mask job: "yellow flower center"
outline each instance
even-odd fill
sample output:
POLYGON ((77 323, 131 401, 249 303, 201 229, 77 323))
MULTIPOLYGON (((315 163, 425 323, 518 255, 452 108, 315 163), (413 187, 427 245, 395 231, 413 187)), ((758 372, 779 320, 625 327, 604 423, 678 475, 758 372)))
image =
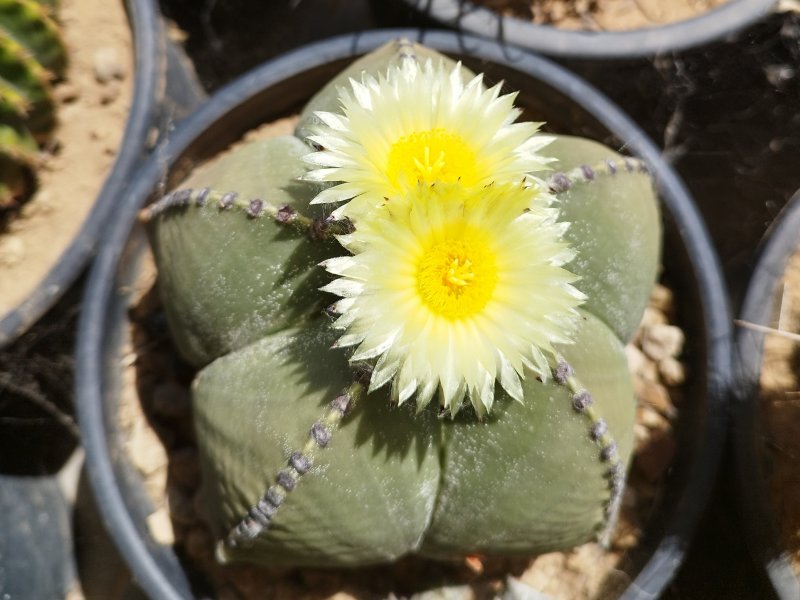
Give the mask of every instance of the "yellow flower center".
POLYGON ((483 309, 491 298, 497 282, 497 268, 494 254, 482 232, 468 226, 461 226, 432 239, 425 249, 417 263, 416 276, 417 292, 423 304, 433 312, 451 321, 465 318, 475 314, 483 309))
POLYGON ((437 128, 429 130, 416 132, 402 137, 392 145, 388 155, 387 176, 395 187, 404 181, 408 184, 441 182, 448 183, 462 182, 468 185, 473 178, 476 166, 475 154, 461 137, 442 128, 437 128))

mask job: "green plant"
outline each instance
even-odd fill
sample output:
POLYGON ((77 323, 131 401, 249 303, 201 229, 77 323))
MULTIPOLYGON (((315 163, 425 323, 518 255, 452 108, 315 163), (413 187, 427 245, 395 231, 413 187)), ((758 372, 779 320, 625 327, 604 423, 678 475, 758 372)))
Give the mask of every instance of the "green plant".
MULTIPOLYGON (((535 553, 567 548, 607 534, 613 526, 633 443, 634 400, 623 348, 637 326, 656 276, 661 236, 658 206, 644 165, 592 141, 566 136, 526 138, 515 156, 537 166, 524 183, 481 179, 480 165, 468 174, 477 182, 467 191, 463 174, 447 175, 435 155, 453 139, 435 129, 401 139, 404 148, 424 139, 413 182, 393 180, 400 190, 372 208, 351 184, 332 186, 342 173, 324 170, 342 158, 323 153, 343 144, 319 122, 346 130, 345 121, 331 114, 347 103, 347 80, 373 74, 375 94, 382 93, 384 78, 430 59, 441 68, 417 68, 438 87, 437 73, 460 77, 474 104, 511 103, 447 59, 420 46, 396 41, 355 62, 311 99, 301 114, 295 135, 244 144, 195 171, 180 190, 170 193, 143 212, 158 267, 160 292, 177 347, 200 371, 193 385, 195 423, 203 470, 203 494, 220 542, 218 558, 277 564, 351 565, 388 561, 410 552, 441 558, 472 553, 535 553), (511 222, 527 224, 551 254, 541 267, 551 279, 541 301, 537 284, 523 300, 555 307, 537 326, 551 333, 512 372, 511 357, 473 386, 469 367, 450 392, 446 376, 415 379, 411 388, 400 353, 414 350, 368 339, 377 322, 354 334, 352 313, 364 256, 389 237, 381 234, 447 218, 452 195, 490 227, 503 207, 485 202, 523 202, 511 222), (331 215, 318 202, 330 195, 349 202, 331 215), (407 211, 428 210, 417 224, 397 217, 407 211), (438 388, 442 411, 424 407, 438 388), (555 160, 547 165, 531 151, 543 148, 555 160), (311 148, 306 142, 329 141, 329 148, 311 148), (331 347, 360 344, 354 353, 331 347), (335 301, 321 287, 346 298, 335 301)), ((451 271, 442 285, 463 286, 482 274, 478 265, 450 256, 451 271)), ((465 364, 485 348, 453 348, 465 364)), ((531 328, 520 319, 504 330, 509 337, 531 328)), ((536 127, 503 130, 506 139, 536 127)), ((520 270, 540 258, 524 254, 520 270)), ((368 105, 356 80, 351 92, 368 105)), ((507 234, 500 221, 497 238, 507 234)), ((382 186, 368 177, 366 186, 382 186)))
POLYGON ((0 211, 18 206, 33 190, 35 179, 34 171, 37 161, 38 144, 44 142, 55 124, 55 104, 50 81, 63 75, 66 64, 66 52, 56 23, 51 15, 55 3, 30 0, 0 0, 0 211))

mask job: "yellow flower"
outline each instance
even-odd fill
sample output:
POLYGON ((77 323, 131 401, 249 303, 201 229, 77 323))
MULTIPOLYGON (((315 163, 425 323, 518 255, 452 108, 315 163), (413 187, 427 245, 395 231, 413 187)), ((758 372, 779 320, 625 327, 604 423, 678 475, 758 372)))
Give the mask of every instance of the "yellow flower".
POLYGON ((454 415, 467 395, 479 416, 491 409, 496 379, 512 398, 522 401, 521 379, 526 369, 545 380, 550 374, 547 357, 553 352, 552 343, 569 343, 583 295, 570 284, 577 278, 562 267, 575 255, 561 237, 568 224, 557 222, 558 211, 539 201, 536 189, 519 184, 495 184, 482 188, 467 189, 457 184, 420 184, 373 216, 368 227, 339 239, 353 255, 333 258, 321 264, 337 278, 322 289, 343 297, 333 307, 339 315, 333 326, 345 330, 336 346, 357 346, 350 362, 374 362, 370 391, 392 382, 393 401, 401 403, 416 395, 418 408, 424 407, 439 389, 440 404, 454 415))
POLYGON ((350 89, 340 90, 341 113, 316 112, 321 122, 309 139, 323 149, 305 157, 313 169, 305 176, 312 181, 339 183, 319 193, 313 203, 349 202, 334 212, 336 218, 346 216, 354 220, 375 206, 422 183, 460 183, 466 187, 486 185, 493 182, 520 182, 531 172, 543 169, 550 160, 537 154, 552 138, 536 134, 539 124, 529 122, 513 123, 521 112, 512 106, 516 94, 500 95, 500 84, 485 90, 480 74, 465 84, 460 64, 449 70, 440 61, 436 66, 429 60, 422 65, 415 60, 407 60, 377 78, 365 74, 360 82, 350 79, 350 89))

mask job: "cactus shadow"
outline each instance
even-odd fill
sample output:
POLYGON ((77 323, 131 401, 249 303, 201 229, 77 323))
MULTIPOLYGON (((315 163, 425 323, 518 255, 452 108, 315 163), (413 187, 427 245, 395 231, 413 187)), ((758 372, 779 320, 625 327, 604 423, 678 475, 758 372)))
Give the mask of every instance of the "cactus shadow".
MULTIPOLYGON (((394 406, 390 402, 388 389, 383 388, 361 398, 344 418, 340 427, 353 428, 355 449, 361 449, 366 445, 373 458, 382 458, 386 461, 405 461, 410 455, 414 457, 417 467, 421 468, 430 451, 438 452, 439 427, 434 411, 424 411, 417 416, 412 405, 394 406)), ((287 375, 299 385, 305 394, 320 397, 319 408, 320 419, 328 410, 332 400, 345 392, 359 374, 348 364, 348 350, 331 347, 341 333, 333 328, 329 319, 322 316, 312 320, 298 335, 288 336, 283 350, 288 356, 286 363, 287 375)))

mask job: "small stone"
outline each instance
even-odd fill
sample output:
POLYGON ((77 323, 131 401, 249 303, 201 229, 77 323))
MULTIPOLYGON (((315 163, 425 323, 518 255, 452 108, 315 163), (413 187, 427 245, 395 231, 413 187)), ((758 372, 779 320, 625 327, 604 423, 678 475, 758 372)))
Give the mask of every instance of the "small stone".
POLYGON ((686 378, 685 367, 682 362, 673 357, 668 357, 658 362, 658 371, 662 380, 666 385, 675 386, 683 384, 686 378))
POLYGON ((663 325, 668 324, 667 318, 662 311, 651 306, 647 306, 644 311, 641 322, 642 327, 647 327, 655 325, 663 325))
POLYGON ((656 411, 651 408, 646 406, 639 407, 639 416, 638 421, 643 425, 649 429, 668 430, 670 426, 669 421, 656 411))
POLYGON ((627 344, 624 349, 628 363, 629 371, 638 378, 653 382, 658 381, 658 376, 657 365, 651 360, 636 346, 632 344, 627 344))
POLYGON ((634 381, 634 390, 635 394, 642 404, 647 404, 666 417, 671 419, 675 416, 676 410, 666 389, 663 385, 637 378, 634 381))
POLYGON ((665 314, 670 314, 673 308, 673 295, 670 289, 660 284, 656 284, 651 291, 651 294, 649 300, 649 306, 665 314))
POLYGON ((95 51, 93 59, 93 70, 95 78, 99 83, 105 84, 115 79, 120 80, 125 78, 126 70, 117 48, 111 47, 102 47, 95 51))
POLYGON ((654 325, 644 329, 641 342, 642 350, 647 356, 656 361, 660 361, 668 357, 677 357, 682 350, 685 339, 683 331, 678 327, 670 325, 654 325))
POLYGON ((21 263, 26 255, 24 241, 19 237, 10 235, 0 239, 0 265, 6 266, 10 267, 21 263))
POLYGON ((168 546, 174 544, 175 539, 169 513, 166 507, 161 507, 147 517, 147 522, 148 528, 154 540, 161 544, 168 546))
POLYGON ((161 442, 152 429, 143 422, 137 422, 133 426, 127 439, 128 453, 137 469, 145 476, 153 476, 156 472, 166 469, 167 457, 161 442))

